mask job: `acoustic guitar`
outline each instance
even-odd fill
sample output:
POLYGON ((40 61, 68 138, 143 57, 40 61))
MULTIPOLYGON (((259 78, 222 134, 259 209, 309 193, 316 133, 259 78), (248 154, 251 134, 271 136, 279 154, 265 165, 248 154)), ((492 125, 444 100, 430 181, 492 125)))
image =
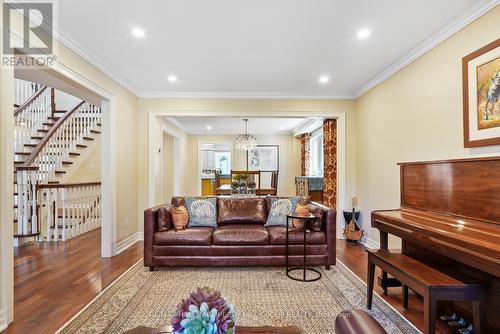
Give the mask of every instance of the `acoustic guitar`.
POLYGON ((357 197, 353 197, 352 200, 352 206, 353 208, 350 222, 347 224, 343 231, 343 235, 348 240, 346 241, 355 243, 359 241, 362 237, 364 232, 359 226, 357 220, 356 222, 355 208, 357 205, 358 201, 357 197))

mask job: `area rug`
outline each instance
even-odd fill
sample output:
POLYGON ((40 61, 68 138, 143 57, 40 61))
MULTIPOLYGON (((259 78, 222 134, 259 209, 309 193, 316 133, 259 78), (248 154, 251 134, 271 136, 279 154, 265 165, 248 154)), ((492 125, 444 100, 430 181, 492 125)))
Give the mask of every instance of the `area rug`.
MULTIPOLYGON (((318 281, 307 283, 291 280, 285 274, 284 268, 273 267, 227 268, 166 268, 151 273, 141 261, 133 266, 56 333, 63 334, 95 334, 100 333, 119 334, 137 326, 163 327, 169 324, 179 302, 198 287, 207 286, 220 290, 223 294, 236 308, 238 323, 243 326, 259 326, 270 325, 274 326, 295 325, 301 328, 304 333, 317 334, 334 333, 335 318, 342 310, 357 309, 365 309, 366 297, 366 285, 340 262, 330 270, 318 268, 324 277, 318 281)), ((372 309, 369 313, 379 321, 388 333, 420 333, 408 322, 375 293, 372 309)))

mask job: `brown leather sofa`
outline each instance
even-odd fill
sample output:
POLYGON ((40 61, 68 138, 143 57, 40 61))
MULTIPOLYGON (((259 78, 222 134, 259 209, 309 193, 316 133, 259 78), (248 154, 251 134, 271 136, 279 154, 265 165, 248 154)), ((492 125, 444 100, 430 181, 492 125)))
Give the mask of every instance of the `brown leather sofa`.
MULTIPOLYGON (((144 210, 144 264, 152 270, 156 267, 169 266, 285 266, 285 252, 286 230, 284 226, 274 226, 264 227, 271 203, 271 196, 249 198, 217 197, 217 228, 207 227, 193 227, 180 230, 173 228, 163 231, 158 230, 158 212, 160 208, 165 207, 167 212, 167 219, 171 219, 171 213, 170 208, 174 205, 184 205, 184 197, 173 197, 171 205, 162 205, 144 210)), ((311 212, 319 218, 315 226, 310 226, 311 231, 307 233, 307 265, 325 265, 328 270, 331 265, 335 265, 336 257, 336 211, 317 203, 309 203, 311 212)), ((302 265, 303 237, 303 232, 291 231, 289 235, 289 265, 302 265)), ((301 199, 303 205, 307 199, 301 199)))

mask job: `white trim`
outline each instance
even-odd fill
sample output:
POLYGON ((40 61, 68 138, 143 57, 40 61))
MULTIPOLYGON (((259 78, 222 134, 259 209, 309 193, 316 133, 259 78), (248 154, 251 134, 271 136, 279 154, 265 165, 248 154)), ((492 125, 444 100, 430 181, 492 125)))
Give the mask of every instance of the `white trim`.
POLYGON ((136 243, 140 241, 144 240, 143 232, 137 232, 133 234, 132 234, 116 244, 116 255, 120 254, 121 253, 136 243))
POLYGON ((499 0, 484 0, 471 6, 464 14, 450 22, 418 45, 404 56, 400 58, 370 80, 357 88, 352 93, 336 93, 324 94, 285 92, 182 92, 160 91, 138 91, 134 84, 125 78, 102 59, 98 57, 74 38, 58 24, 54 21, 54 34, 60 42, 110 77, 118 83, 137 96, 143 98, 216 98, 237 99, 241 98, 254 99, 356 99, 374 87, 387 79, 412 62, 478 18, 498 5, 499 0))
POLYGON ((380 247, 380 243, 372 239, 367 237, 368 236, 363 236, 359 243, 363 244, 366 248, 375 249, 379 249, 380 247))
POLYGON ((116 96, 97 84, 87 79, 62 63, 58 61, 53 66, 48 67, 63 77, 88 89, 101 97, 101 110, 103 115, 101 140, 102 146, 101 153, 102 205, 101 246, 101 257, 113 257, 116 253, 116 219, 117 215, 116 210, 117 183, 116 148, 116 121, 118 112, 117 107, 117 100, 116 96))
POLYGON ((356 89, 352 94, 355 99, 361 96, 368 91, 389 78, 402 69, 444 41, 499 4, 499 0, 483 0, 473 5, 463 14, 450 22, 419 44, 409 52, 389 66, 370 80, 356 89))
POLYGON ((353 93, 335 93, 321 94, 297 92, 298 93, 290 92, 211 92, 183 92, 161 91, 144 91, 137 94, 141 98, 188 98, 225 99, 328 99, 326 100, 335 99, 354 99, 353 93))
POLYGON ((7 319, 6 319, 4 311, 0 309, 0 332, 6 329, 8 325, 7 323, 7 319))
POLYGON ((88 48, 82 45, 81 41, 77 41, 56 22, 53 22, 54 35, 58 37, 56 39, 78 55, 80 56, 98 69, 107 75, 130 92, 137 96, 139 95, 138 91, 132 83, 121 75, 118 71, 114 69, 107 63, 88 48))

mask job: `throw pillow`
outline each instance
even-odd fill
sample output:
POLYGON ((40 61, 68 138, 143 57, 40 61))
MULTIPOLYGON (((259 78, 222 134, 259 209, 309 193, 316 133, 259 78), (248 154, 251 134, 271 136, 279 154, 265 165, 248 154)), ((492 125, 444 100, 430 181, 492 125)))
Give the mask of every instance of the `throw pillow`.
POLYGON ((269 212, 268 218, 265 226, 287 226, 287 218, 286 216, 294 212, 296 206, 298 201, 298 197, 291 198, 273 198, 271 202, 271 208, 269 212))
POLYGON ((217 213, 216 206, 216 198, 202 198, 186 197, 185 202, 189 215, 188 227, 198 227, 202 226, 209 227, 217 227, 216 217, 217 213))
POLYGON ((186 207, 182 206, 174 206, 176 207, 172 207, 172 219, 175 229, 185 229, 188 223, 188 213, 186 207))
MULTIPOLYGON (((295 215, 303 217, 305 217, 309 216, 309 207, 306 203, 306 205, 297 204, 295 211, 295 215)), ((302 229, 304 228, 305 220, 297 219, 293 219, 293 221, 292 222, 294 227, 298 229, 302 229)))
POLYGON ((170 214, 167 209, 168 208, 162 207, 158 210, 158 231, 166 231, 172 227, 172 220, 170 214))

